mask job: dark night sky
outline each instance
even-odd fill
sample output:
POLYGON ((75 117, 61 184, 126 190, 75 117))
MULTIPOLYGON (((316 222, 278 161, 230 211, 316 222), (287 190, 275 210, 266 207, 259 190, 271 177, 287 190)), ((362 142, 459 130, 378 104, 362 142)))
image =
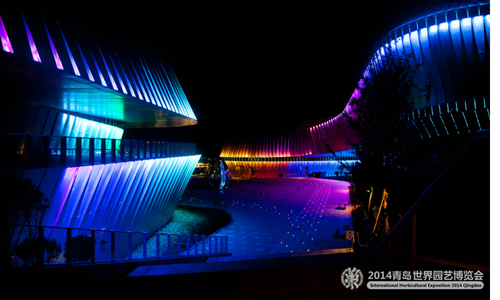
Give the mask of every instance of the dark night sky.
MULTIPOLYGON (((374 45, 386 33, 408 19, 407 13, 434 1, 384 1, 383 5, 375 1, 350 1, 335 7, 328 3, 320 4, 267 4, 241 3, 225 5, 209 3, 172 3, 167 1, 160 4, 150 4, 146 1, 138 1, 131 5, 121 2, 115 5, 70 4, 39 4, 39 9, 45 14, 56 14, 61 23, 72 22, 83 28, 111 37, 121 34, 133 36, 152 44, 160 51, 165 52, 198 119, 199 124, 185 128, 154 130, 146 132, 162 139, 196 142, 200 153, 218 155, 225 140, 249 130, 253 131, 286 126, 291 123, 329 117, 340 113, 351 95, 374 45)), ((141 131, 141 137, 146 137, 146 133, 141 131)), ((138 132, 127 132, 133 136, 138 132)))

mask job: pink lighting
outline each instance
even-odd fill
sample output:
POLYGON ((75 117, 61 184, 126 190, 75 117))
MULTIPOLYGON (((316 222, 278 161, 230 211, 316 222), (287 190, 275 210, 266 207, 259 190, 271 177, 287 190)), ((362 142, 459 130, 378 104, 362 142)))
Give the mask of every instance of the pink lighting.
POLYGON ((13 49, 9 39, 1 17, 0 18, 0 37, 2 45, 3 50, 10 53, 13 53, 13 49))

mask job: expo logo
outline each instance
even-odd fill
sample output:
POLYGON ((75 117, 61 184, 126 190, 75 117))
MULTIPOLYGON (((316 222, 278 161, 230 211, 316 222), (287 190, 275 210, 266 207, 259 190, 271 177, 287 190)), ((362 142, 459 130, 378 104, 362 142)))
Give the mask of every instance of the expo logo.
POLYGON ((357 269, 354 267, 352 268, 348 268, 344 270, 341 276, 341 281, 345 288, 353 290, 359 288, 363 282, 363 275, 361 271, 362 270, 357 269))

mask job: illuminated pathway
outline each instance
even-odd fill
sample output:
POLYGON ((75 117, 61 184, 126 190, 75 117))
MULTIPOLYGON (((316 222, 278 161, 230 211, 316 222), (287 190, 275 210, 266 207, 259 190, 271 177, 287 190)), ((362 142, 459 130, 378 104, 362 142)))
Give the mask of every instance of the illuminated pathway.
MULTIPOLYGON (((229 237, 229 251, 235 256, 280 253, 293 253, 338 248, 347 248, 349 244, 347 240, 334 239, 333 234, 337 228, 341 230, 341 234, 345 234, 344 226, 352 227, 352 221, 349 202, 348 182, 334 180, 307 178, 295 178, 291 179, 275 179, 233 180, 229 188, 224 190, 224 195, 230 203, 226 210, 232 215, 232 222, 215 234, 229 237), (338 205, 345 206, 343 202, 347 202, 347 210, 335 210, 338 205)), ((209 206, 207 190, 201 189, 193 189, 188 187, 183 197, 185 204, 209 206)))

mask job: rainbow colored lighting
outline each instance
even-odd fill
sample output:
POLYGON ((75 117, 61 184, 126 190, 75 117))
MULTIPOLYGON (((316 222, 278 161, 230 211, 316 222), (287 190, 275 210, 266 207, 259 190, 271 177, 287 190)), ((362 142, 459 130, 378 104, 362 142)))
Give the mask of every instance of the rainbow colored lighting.
MULTIPOLYGON (((36 16, 22 15, 22 22, 12 22, 13 32, 19 32, 24 24, 25 38, 15 36, 14 45, 29 44, 32 60, 42 63, 42 60, 51 67, 53 59, 56 68, 78 76, 82 75, 80 70, 86 69, 86 79, 92 82, 98 82, 103 86, 138 99, 143 100, 159 108, 167 110, 193 120, 196 118, 174 72, 169 64, 164 65, 163 61, 152 51, 139 45, 126 45, 118 43, 110 43, 82 34, 63 31, 62 25, 58 23, 59 30, 56 34, 51 31, 51 25, 42 18, 40 23, 36 16), (43 33, 41 28, 29 28, 28 23, 43 26, 43 33), (63 64, 71 64, 71 71, 66 67, 65 71, 63 64), (51 52, 51 57, 40 57, 51 52), (80 55, 73 56, 78 50, 80 55), (37 46, 35 41, 40 41, 37 46), (41 42, 48 40, 48 43, 41 42)), ((12 44, 5 28, 11 24, 4 24, 4 20, 0 18, 0 38, 4 52, 13 53, 12 44)), ((175 124, 194 124, 190 121, 179 119, 175 124)), ((107 114, 101 113, 100 117, 109 118, 107 114)), ((121 101, 132 101, 124 97, 121 101)), ((22 50, 20 55, 25 55, 22 50)))
MULTIPOLYGON (((469 128, 473 114, 479 123, 481 115, 489 114, 488 107, 481 111, 474 109, 474 113, 469 116, 462 111, 459 124, 456 123, 457 115, 448 109, 444 116, 435 117, 433 109, 440 105, 454 102, 458 112, 457 99, 467 99, 461 94, 465 90, 476 90, 473 82, 468 82, 463 74, 477 68, 479 63, 482 70, 486 70, 486 55, 489 55, 490 15, 459 19, 457 11, 457 19, 439 23, 436 15, 435 24, 427 24, 427 17, 420 20, 415 20, 398 28, 386 36, 374 52, 363 75, 370 78, 370 72, 376 72, 383 67, 388 52, 400 58, 410 54, 410 63, 416 68, 415 79, 415 86, 411 91, 408 100, 413 102, 415 111, 408 113, 408 127, 418 128, 421 139, 446 135, 460 134, 459 125, 462 132, 471 132, 477 128, 469 128), (426 86, 432 86, 430 100, 425 97, 426 86), (420 108, 431 106, 430 114, 425 109, 420 112, 420 108), (461 56, 465 50, 467 57, 461 56)), ((345 115, 356 118, 352 111, 351 101, 360 97, 360 89, 356 88, 343 112, 332 118, 297 124, 296 128, 275 136, 265 136, 254 138, 244 137, 230 141, 223 148, 220 155, 226 162, 234 175, 238 176, 238 170, 258 169, 260 173, 259 177, 277 177, 279 173, 288 176, 299 176, 300 166, 304 168, 304 163, 310 163, 309 169, 323 172, 329 177, 334 169, 332 161, 310 162, 311 156, 324 155, 332 151, 336 154, 349 150, 350 146, 346 140, 356 143, 358 138, 353 130, 347 126, 345 115)), ((363 79, 359 79, 358 87, 363 88, 363 79)), ((460 8, 462 17, 468 8, 460 8)), ((479 125, 477 129, 486 127, 479 125)))

